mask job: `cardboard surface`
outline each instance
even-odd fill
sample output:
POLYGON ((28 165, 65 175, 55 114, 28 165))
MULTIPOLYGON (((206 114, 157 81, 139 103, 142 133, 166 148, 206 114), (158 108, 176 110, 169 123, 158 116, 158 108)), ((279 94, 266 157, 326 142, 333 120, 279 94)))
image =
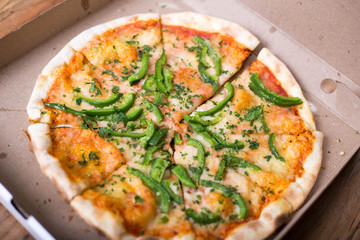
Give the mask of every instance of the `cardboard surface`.
POLYGON ((70 207, 60 196, 54 186, 42 173, 34 156, 28 149, 28 141, 25 134, 20 129, 28 126, 27 115, 25 109, 38 75, 47 63, 65 44, 82 31, 92 26, 120 17, 151 11, 162 13, 182 11, 193 11, 224 18, 240 24, 254 33, 262 42, 255 54, 259 51, 261 46, 265 46, 276 55, 285 62, 303 88, 305 96, 311 105, 318 130, 325 132, 323 166, 316 184, 303 208, 298 211, 288 219, 288 224, 274 237, 280 238, 311 204, 334 178, 360 146, 360 135, 355 133, 355 129, 360 129, 360 121, 359 100, 356 94, 360 95, 360 88, 351 80, 285 34, 275 26, 241 3, 234 0, 225 0, 219 5, 217 1, 196 2, 189 0, 180 1, 152 2, 134 0, 130 2, 124 1, 115 1, 59 34, 22 57, 0 70, 0 126, 1 130, 0 145, 0 180, 11 192, 17 201, 27 213, 35 216, 54 237, 61 239, 85 239, 102 238, 98 233, 73 212, 70 207), (322 80, 328 78, 336 80, 336 90, 330 94, 324 93, 320 88, 322 80), (351 102, 344 106, 344 99, 351 95, 351 102), (339 155, 339 151, 345 151, 344 157, 339 155))

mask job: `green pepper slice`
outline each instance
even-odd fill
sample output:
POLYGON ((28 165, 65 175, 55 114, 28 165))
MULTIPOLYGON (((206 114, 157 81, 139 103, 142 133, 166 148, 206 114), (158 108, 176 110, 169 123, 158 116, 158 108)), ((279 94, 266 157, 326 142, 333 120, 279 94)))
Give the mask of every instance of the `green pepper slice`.
POLYGON ((149 61, 149 56, 150 56, 148 52, 145 52, 142 57, 141 61, 141 65, 139 70, 138 72, 133 74, 128 78, 130 85, 133 85, 134 83, 134 82, 138 81, 144 77, 148 69, 149 61))
POLYGON ((133 121, 139 118, 139 117, 142 113, 143 112, 143 108, 139 106, 136 106, 132 108, 126 112, 126 117, 128 121, 133 121))
POLYGON ((224 140, 221 136, 215 133, 211 132, 211 136, 213 137, 219 142, 220 146, 219 148, 231 148, 237 150, 243 149, 245 146, 244 142, 242 141, 235 140, 235 142, 233 143, 228 142, 224 140))
POLYGON ((214 114, 224 108, 226 105, 232 98, 234 94, 234 89, 233 85, 229 82, 228 81, 225 85, 225 87, 227 91, 227 96, 215 106, 212 108, 206 111, 197 112, 195 113, 199 116, 206 116, 214 114))
POLYGON ((48 107, 59 110, 69 113, 70 113, 77 116, 83 116, 83 117, 87 115, 82 111, 80 109, 80 111, 72 109, 66 106, 65 104, 51 103, 44 102, 43 104, 48 107))
POLYGON ((148 165, 154 160, 153 158, 153 154, 157 151, 161 149, 165 144, 165 141, 162 141, 162 142, 155 146, 152 146, 148 148, 145 154, 143 163, 144 165, 148 165))
POLYGON ((197 188, 196 187, 192 180, 186 171, 184 167, 180 164, 179 164, 171 170, 174 175, 180 180, 180 182, 186 186, 193 188, 197 188))
POLYGON ((157 61, 155 65, 155 82, 158 90, 164 94, 167 95, 167 90, 164 84, 164 78, 162 74, 162 69, 166 62, 166 55, 164 50, 162 54, 160 57, 157 61))
POLYGON ((155 79, 154 75, 149 75, 145 81, 142 87, 143 89, 151 91, 156 91, 156 86, 155 79))
POLYGON ((268 144, 271 152, 275 157, 275 158, 281 160, 279 161, 285 162, 285 159, 281 156, 276 147, 274 143, 274 142, 276 135, 273 133, 271 133, 268 140, 268 144))
POLYGON ((154 104, 158 106, 160 106, 162 103, 162 94, 159 92, 154 92, 154 104))
POLYGON ((107 137, 113 136, 120 137, 137 138, 135 139, 141 138, 146 136, 146 131, 142 132, 122 132, 116 131, 110 128, 106 127, 100 127, 99 130, 99 134, 100 134, 107 137))
POLYGON ((167 93, 171 93, 170 92, 173 88, 172 84, 172 80, 174 77, 173 73, 169 69, 163 68, 163 71, 164 83, 167 93))
POLYGON ((177 132, 175 132, 174 137, 174 143, 177 145, 181 145, 182 143, 182 141, 179 133, 177 132))
POLYGON ((150 101, 144 98, 143 101, 145 103, 149 105, 150 106, 158 124, 162 122, 164 119, 163 114, 162 116, 161 110, 158 108, 159 107, 150 101))
POLYGON ((223 155, 222 157, 229 160, 229 165, 233 165, 234 164, 238 165, 242 168, 250 168, 256 171, 258 171, 262 169, 258 166, 244 159, 238 157, 227 155, 223 155))
POLYGON ((178 195, 174 193, 170 186, 171 183, 169 179, 168 179, 161 181, 161 184, 168 193, 171 199, 176 202, 180 204, 183 204, 184 202, 181 196, 178 195))
POLYGON ((194 173, 193 178, 194 182, 197 183, 199 180, 202 174, 203 170, 205 166, 205 151, 203 146, 198 140, 191 138, 189 138, 188 141, 188 145, 195 147, 198 151, 196 158, 196 159, 199 163, 198 166, 195 171, 192 172, 194 173))
POLYGON ((156 182, 161 183, 161 181, 166 170, 166 169, 170 163, 166 160, 161 158, 156 158, 153 163, 152 166, 150 173, 150 175, 156 182))
POLYGON ((124 112, 130 109, 132 106, 135 100, 135 94, 133 93, 126 93, 123 98, 123 100, 121 103, 114 106, 110 108, 97 109, 81 110, 81 112, 82 112, 89 116, 105 116, 113 114, 117 112, 124 112))
POLYGON ((168 132, 169 130, 169 128, 164 128, 157 130, 150 140, 149 139, 149 143, 147 143, 151 146, 154 146, 158 144, 168 132))
POLYGON ((250 73, 250 80, 249 87, 255 94, 264 100, 268 102, 274 103, 275 105, 283 107, 288 107, 298 105, 303 103, 303 102, 300 98, 296 97, 286 97, 279 95, 274 92, 267 89, 264 85, 260 80, 257 73, 250 73))
POLYGON ((202 209, 205 210, 200 213, 196 213, 192 208, 188 208, 187 210, 186 208, 186 213, 187 217, 191 218, 195 222, 202 225, 205 225, 217 222, 221 220, 221 217, 205 208, 202 209))
POLYGON ((151 139, 155 132, 155 126, 152 120, 150 119, 148 119, 147 122, 147 128, 145 132, 145 136, 140 139, 140 143, 141 147, 146 148, 146 146, 147 146, 150 139, 151 139))
POLYGON ((110 105, 116 102, 120 99, 121 95, 120 93, 116 92, 116 88, 114 87, 111 92, 111 94, 109 97, 102 99, 88 97, 80 93, 76 92, 74 94, 75 97, 80 98, 84 101, 96 107, 105 107, 110 105))
POLYGON ((198 36, 194 36, 193 39, 193 40, 196 44, 200 45, 202 49, 207 48, 206 54, 207 52, 213 61, 215 65, 215 72, 216 76, 220 76, 222 72, 221 59, 216 51, 211 44, 204 39, 198 36))
POLYGON ((216 124, 220 122, 223 118, 223 114, 221 113, 214 117, 214 118, 209 120, 205 120, 201 119, 198 115, 193 115, 195 116, 188 115, 189 117, 187 118, 189 123, 196 123, 200 124, 204 126, 211 126, 216 124))
POLYGON ((215 180, 221 181, 222 180, 223 180, 224 173, 226 168, 227 162, 227 160, 223 158, 221 158, 218 168, 217 172, 215 176, 215 180))
POLYGON ((218 88, 218 78, 215 76, 208 73, 207 70, 206 66, 201 62, 199 60, 198 68, 199 72, 205 83, 209 83, 213 88, 213 94, 218 88))
POLYGON ((151 189, 154 193, 156 200, 156 201, 159 206, 160 212, 164 213, 168 213, 170 206, 170 197, 167 192, 162 186, 162 185, 158 183, 150 177, 146 175, 137 169, 128 167, 126 169, 129 173, 134 175, 140 178, 144 184, 145 185, 151 189))
POLYGON ((218 190, 222 192, 222 194, 226 197, 232 197, 230 198, 234 199, 235 203, 239 206, 240 210, 238 217, 240 219, 245 219, 247 216, 248 215, 246 206, 244 201, 240 194, 223 185, 212 181, 204 180, 200 180, 200 185, 203 186, 210 187, 218 190))

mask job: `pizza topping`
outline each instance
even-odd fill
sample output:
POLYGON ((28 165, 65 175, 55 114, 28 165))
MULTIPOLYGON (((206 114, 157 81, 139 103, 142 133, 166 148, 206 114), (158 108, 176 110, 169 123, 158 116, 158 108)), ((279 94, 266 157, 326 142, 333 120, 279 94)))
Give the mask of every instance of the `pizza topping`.
POLYGON ((152 166, 152 168, 150 172, 150 175, 156 182, 161 183, 161 181, 165 172, 166 169, 170 163, 166 160, 161 158, 156 158, 153 163, 152 166))
POLYGON ((257 73, 250 73, 251 77, 250 78, 249 88, 254 92, 254 94, 258 96, 264 100, 268 102, 274 103, 275 105, 283 107, 286 107, 298 105, 303 103, 303 102, 300 98, 296 97, 286 97, 279 95, 265 87, 263 83, 260 80, 257 73))
POLYGON ((249 112, 244 116, 244 119, 251 122, 251 126, 254 120, 258 120, 261 122, 263 131, 266 133, 269 133, 270 131, 270 130, 267 125, 264 116, 263 109, 263 105, 258 105, 260 106, 255 106, 249 109, 244 108, 249 112))
POLYGON ((148 120, 147 121, 147 127, 145 132, 145 136, 140 139, 140 144, 144 149, 147 146, 149 141, 153 136, 155 132, 155 126, 152 120, 150 119, 148 120))
POLYGON ((143 108, 139 106, 136 106, 132 108, 126 112, 126 119, 129 121, 133 121, 137 119, 141 114, 143 112, 143 108))
POLYGON ((210 132, 210 135, 216 139, 216 141, 221 145, 218 147, 214 149, 229 148, 231 148, 237 150, 243 149, 245 146, 243 141, 234 140, 236 141, 233 143, 228 142, 224 140, 221 136, 213 132, 210 132))
POLYGON ((170 197, 167 192, 162 186, 162 185, 158 183, 154 180, 137 169, 128 167, 126 169, 129 173, 134 175, 138 177, 142 180, 143 184, 150 188, 154 193, 155 195, 156 200, 159 206, 160 212, 164 213, 168 213, 170 206, 170 197))
POLYGON ((143 78, 147 72, 149 63, 149 58, 150 54, 147 52, 145 52, 142 56, 141 62, 141 66, 138 72, 133 74, 128 78, 130 85, 132 85, 136 82, 143 78))
MULTIPOLYGON (((209 55, 213 61, 215 65, 215 72, 216 76, 220 76, 222 72, 221 60, 218 54, 215 50, 211 44, 202 38, 198 36, 194 36, 193 39, 194 42, 199 45, 202 49, 206 49, 205 53, 209 55)), ((205 65, 207 68, 206 64, 205 65)))
POLYGON ((162 114, 160 109, 159 109, 157 105, 148 100, 144 98, 143 101, 144 103, 148 104, 151 108, 152 111, 156 119, 157 123, 161 123, 162 122, 164 118, 162 114))
POLYGON ((186 171, 184 167, 180 164, 177 165, 177 166, 172 169, 172 173, 179 179, 182 184, 191 188, 196 188, 196 187, 191 178, 186 171))
POLYGON ((241 158, 229 155, 222 155, 220 162, 215 178, 215 180, 223 180, 223 176, 227 167, 235 169, 239 167, 244 168, 248 168, 257 171, 261 170, 261 168, 254 164, 241 158))
POLYGON ((119 88, 114 86, 109 97, 102 99, 96 99, 85 96, 82 94, 78 92, 74 92, 74 96, 78 98, 76 99, 80 99, 96 107, 105 107, 110 105, 116 102, 120 99, 121 95, 122 94, 118 93, 119 88))
POLYGON ((164 82, 165 87, 167 92, 170 93, 170 92, 173 88, 172 84, 172 80, 174 77, 173 73, 169 69, 163 68, 163 72, 164 82))
POLYGON ((161 180, 161 184, 168 193, 171 199, 172 200, 180 204, 183 204, 184 202, 183 198, 180 196, 174 193, 170 186, 171 183, 169 179, 167 179, 162 181, 161 180))
POLYGON ((177 145, 181 145, 182 143, 182 141, 179 133, 177 132, 175 132, 174 137, 174 143, 177 145))
POLYGON ((162 71, 164 64, 165 66, 166 60, 166 55, 164 50, 162 54, 160 57, 157 61, 155 65, 155 82, 158 90, 164 94, 166 95, 168 94, 167 89, 164 83, 164 76, 162 75, 162 71))
POLYGON ((149 141, 148 143, 150 146, 154 146, 160 143, 162 139, 166 136, 169 130, 169 128, 162 128, 157 130, 149 141))
POLYGON ((189 218, 193 219, 193 221, 201 225, 205 225, 217 222, 221 220, 221 217, 218 215, 212 212, 206 208, 203 208, 201 213, 196 213, 192 208, 188 208, 187 210, 186 208, 186 214, 189 218))
POLYGON ((273 154, 275 158, 281 160, 279 161, 285 162, 285 159, 281 156, 276 147, 274 142, 276 135, 273 133, 271 133, 269 137, 269 138, 268 142, 271 153, 273 154))
POLYGON ((220 145, 219 144, 216 140, 216 139, 211 136, 208 132, 202 125, 195 123, 191 123, 187 120, 189 120, 189 116, 187 115, 183 115, 184 120, 185 120, 194 131, 205 139, 212 147, 218 149, 220 145))
POLYGON ((191 116, 190 114, 187 118, 188 122, 192 123, 196 123, 200 124, 204 126, 210 126, 214 125, 218 123, 223 119, 224 115, 221 113, 209 120, 205 120, 201 119, 198 115, 191 116))
POLYGON ((135 100, 135 94, 133 93, 127 93, 123 96, 123 100, 120 104, 116 104, 111 108, 96 109, 82 110, 86 115, 93 116, 105 116, 113 114, 117 112, 124 112, 130 109, 132 106, 135 100))
POLYGON ((215 106, 212 108, 208 110, 204 111, 197 112, 195 113, 199 116, 208 116, 214 114, 224 108, 226 105, 232 98, 234 94, 234 89, 233 85, 229 82, 228 81, 225 85, 225 87, 227 91, 227 96, 215 106))
POLYGON ((151 91, 156 91, 156 86, 155 79, 154 75, 149 75, 145 81, 142 87, 143 89, 151 91))
POLYGON ((123 130, 121 132, 113 130, 113 129, 106 127, 101 127, 100 126, 99 131, 100 136, 105 137, 110 137, 112 136, 121 137, 136 138, 134 139, 142 138, 146 136, 146 130, 142 132, 127 132, 123 130))
POLYGON ((197 154, 194 158, 195 161, 196 159, 199 163, 198 162, 198 167, 194 169, 190 169, 193 173, 193 179, 195 183, 199 183, 198 182, 202 174, 205 164, 205 152, 204 148, 201 143, 197 140, 192 138, 189 138, 188 141, 188 145, 192 146, 196 148, 197 148, 198 153, 197 154))
POLYGON ((158 144, 159 145, 149 147, 146 152, 145 155, 143 164, 145 165, 149 165, 154 159, 153 158, 153 154, 157 151, 161 149, 165 144, 165 141, 163 141, 158 144))
POLYGON ((201 186, 211 187, 212 188, 221 191, 224 196, 232 198, 238 206, 239 206, 240 210, 238 217, 240 219, 245 219, 247 216, 248 215, 246 206, 244 201, 240 194, 225 186, 219 183, 211 181, 205 180, 200 180, 200 182, 199 182, 201 186))

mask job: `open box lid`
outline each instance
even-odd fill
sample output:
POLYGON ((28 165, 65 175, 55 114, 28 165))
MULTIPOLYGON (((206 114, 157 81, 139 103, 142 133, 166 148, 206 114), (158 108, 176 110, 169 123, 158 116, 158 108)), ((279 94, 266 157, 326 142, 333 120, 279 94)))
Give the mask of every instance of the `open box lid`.
MULTIPOLYGON (((0 101, 3 109, 0 113, 0 126, 2 130, 2 136, 0 140, 0 147, 7 156, 1 160, 0 180, 12 193, 19 204, 27 213, 36 217, 43 226, 56 238, 73 239, 101 238, 96 231, 92 228, 71 210, 69 205, 61 199, 54 186, 41 172, 34 155, 28 149, 28 141, 20 129, 28 126, 25 108, 38 75, 47 63, 65 44, 82 31, 92 26, 120 17, 151 11, 161 13, 184 11, 194 11, 223 18, 238 23, 248 29, 262 41, 261 46, 254 52, 253 59, 262 46, 266 46, 288 66, 304 91, 304 95, 309 102, 317 125, 317 129, 325 134, 324 145, 323 168, 320 172, 317 182, 302 208, 292 215, 285 226, 273 238, 280 239, 301 216, 331 182, 358 149, 360 145, 360 135, 356 133, 360 126, 360 99, 360 87, 351 80, 287 35, 261 16, 236 0, 222 0, 220 5, 218 1, 195 2, 190 0, 176 1, 149 1, 134 0, 130 1, 114 1, 34 49, 30 52, 0 70, 0 101), (331 93, 325 93, 321 88, 321 82, 325 79, 333 79, 328 81, 333 88, 331 93), (343 156, 338 155, 342 150, 346 154, 343 156)), ((3 51, 11 51, 10 48, 3 51)))

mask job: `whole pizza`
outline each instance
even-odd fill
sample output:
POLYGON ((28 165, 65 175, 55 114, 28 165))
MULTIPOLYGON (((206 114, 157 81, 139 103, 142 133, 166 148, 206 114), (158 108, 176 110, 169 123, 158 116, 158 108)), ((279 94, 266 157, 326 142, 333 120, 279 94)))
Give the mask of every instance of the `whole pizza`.
POLYGON ((273 233, 284 221, 289 214, 299 208, 315 183, 321 163, 323 134, 316 130, 313 116, 298 84, 286 66, 266 48, 261 49, 256 59, 244 70, 242 65, 259 43, 258 39, 238 24, 221 19, 189 12, 160 15, 143 14, 122 18, 88 29, 73 39, 52 59, 39 76, 27 108, 31 124, 28 129, 35 155, 45 175, 51 179, 61 194, 81 217, 112 239, 132 239, 146 237, 169 239, 264 239, 273 233))

